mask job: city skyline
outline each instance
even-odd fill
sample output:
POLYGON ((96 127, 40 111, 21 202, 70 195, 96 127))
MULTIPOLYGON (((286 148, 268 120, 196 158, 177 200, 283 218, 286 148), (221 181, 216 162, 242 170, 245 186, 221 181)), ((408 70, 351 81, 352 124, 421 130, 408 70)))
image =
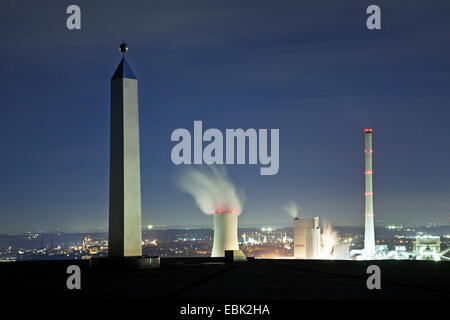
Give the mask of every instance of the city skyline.
POLYGON ((192 128, 193 120, 202 120, 205 128, 280 128, 280 170, 275 176, 260 176, 258 166, 226 165, 231 181, 246 196, 238 225, 290 224, 293 220, 282 208, 293 200, 301 206, 300 216, 309 218, 317 216, 337 226, 364 225, 364 128, 373 128, 374 150, 374 191, 375 223, 425 225, 431 222, 448 225, 450 206, 450 149, 445 142, 450 140, 449 45, 445 35, 450 26, 445 9, 415 2, 407 8, 381 1, 388 13, 384 18, 384 29, 375 34, 363 29, 365 3, 345 8, 330 2, 329 6, 293 4, 249 3, 247 8, 237 11, 235 5, 179 5, 175 12, 161 2, 150 4, 138 2, 134 5, 111 2, 106 12, 101 6, 80 1, 84 19, 80 32, 70 32, 59 27, 63 5, 33 7, 29 11, 10 5, 0 14, 6 23, 0 34, 9 48, 0 53, 5 64, 1 81, 3 101, 0 113, 2 182, 0 186, 0 233, 38 230, 108 228, 109 122, 109 81, 121 57, 118 47, 124 39, 130 47, 127 59, 139 81, 142 205, 142 225, 213 225, 213 217, 202 214, 192 199, 177 188, 174 177, 187 166, 175 167, 170 158, 170 133, 177 128, 192 128))

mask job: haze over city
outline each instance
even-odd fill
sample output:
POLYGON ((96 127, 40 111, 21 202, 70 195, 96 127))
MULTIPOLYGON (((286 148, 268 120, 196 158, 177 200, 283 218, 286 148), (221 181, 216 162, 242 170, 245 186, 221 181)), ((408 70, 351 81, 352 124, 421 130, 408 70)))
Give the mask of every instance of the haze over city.
POLYGON ((129 44, 127 59, 139 81, 142 206, 142 224, 173 226, 213 225, 211 217, 202 213, 191 196, 177 186, 177 175, 187 167, 174 165, 170 159, 172 131, 177 128, 193 129, 193 120, 202 120, 204 128, 257 128, 280 128, 280 171, 274 176, 261 176, 257 165, 226 165, 229 178, 244 197, 239 225, 292 224, 292 218, 284 208, 292 202, 299 203, 301 217, 318 216, 336 226, 363 226, 364 219, 364 128, 373 128, 374 205, 376 225, 399 224, 448 224, 450 205, 449 91, 450 45, 442 30, 449 30, 448 5, 432 6, 414 1, 407 7, 380 1, 386 11, 381 32, 370 34, 354 25, 361 24, 367 1, 344 7, 337 3, 300 5, 296 2, 250 1, 244 8, 237 1, 221 5, 204 2, 191 3, 177 2, 176 9, 169 10, 166 2, 111 3, 107 8, 91 2, 78 1, 83 10, 83 28, 78 32, 68 32, 59 26, 65 23, 64 4, 31 4, 25 7, 14 6, 11 0, 1 10, 1 38, 7 46, 0 54, 3 64, 1 81, 2 103, 0 110, 0 163, 2 176, 0 186, 0 233, 64 229, 83 231, 91 228, 106 229, 108 222, 109 126, 109 81, 121 57, 118 46, 123 39, 129 44))

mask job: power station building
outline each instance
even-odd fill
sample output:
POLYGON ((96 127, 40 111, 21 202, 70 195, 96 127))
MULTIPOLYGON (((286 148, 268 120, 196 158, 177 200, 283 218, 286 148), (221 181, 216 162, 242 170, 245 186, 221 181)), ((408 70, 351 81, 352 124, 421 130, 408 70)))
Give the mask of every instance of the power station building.
POLYGON ((338 260, 349 260, 350 258, 350 244, 348 243, 337 243, 334 245, 333 252, 333 259, 338 260))
POLYGON ((440 260, 440 254, 441 250, 440 245, 440 236, 423 235, 419 235, 415 237, 414 250, 414 254, 416 255, 416 259, 421 260, 440 260))
POLYGON ((321 247, 321 239, 319 223, 319 217, 315 217, 311 219, 295 218, 294 221, 294 257, 297 259, 315 259, 319 258, 321 247))

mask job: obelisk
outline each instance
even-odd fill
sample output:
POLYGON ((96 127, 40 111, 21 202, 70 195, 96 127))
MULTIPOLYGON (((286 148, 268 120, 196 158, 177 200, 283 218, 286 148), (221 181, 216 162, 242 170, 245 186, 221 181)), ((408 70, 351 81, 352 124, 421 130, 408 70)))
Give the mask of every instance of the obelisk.
MULTIPOLYGON (((109 204, 109 257, 115 257, 142 256, 141 203, 140 176, 140 156, 138 102, 138 80, 123 56, 111 80, 111 103, 110 126, 110 181, 109 204)), ((120 47, 123 54, 128 50, 124 42, 120 47)))

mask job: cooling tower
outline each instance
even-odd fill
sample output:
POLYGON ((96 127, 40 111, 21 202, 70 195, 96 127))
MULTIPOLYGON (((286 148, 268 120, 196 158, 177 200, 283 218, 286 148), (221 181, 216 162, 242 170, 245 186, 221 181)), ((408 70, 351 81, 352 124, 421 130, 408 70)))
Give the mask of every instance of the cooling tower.
POLYGON ((237 217, 239 215, 232 210, 217 210, 214 214, 214 234, 213 247, 211 257, 225 257, 225 250, 239 250, 238 242, 237 229, 237 217))
POLYGON ((373 190, 372 179, 373 175, 372 164, 372 156, 373 152, 372 145, 372 129, 365 129, 365 227, 364 248, 364 252, 366 257, 370 257, 374 256, 375 252, 374 220, 373 201, 373 190))

